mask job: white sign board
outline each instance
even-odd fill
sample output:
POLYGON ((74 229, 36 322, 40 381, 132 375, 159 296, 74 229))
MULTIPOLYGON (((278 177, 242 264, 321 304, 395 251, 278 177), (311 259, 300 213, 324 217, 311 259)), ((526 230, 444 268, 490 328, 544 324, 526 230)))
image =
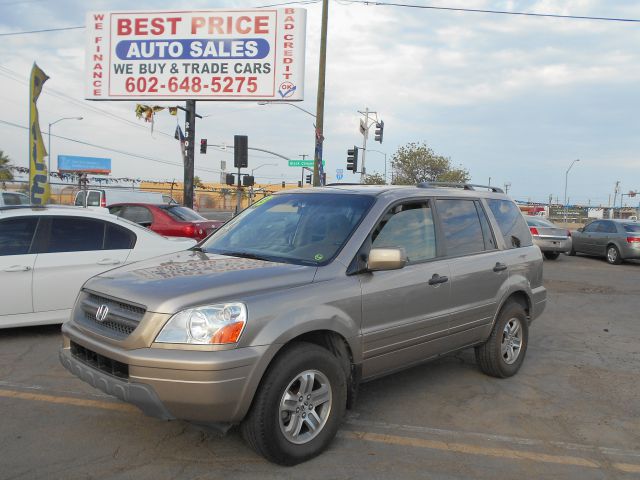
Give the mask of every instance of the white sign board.
POLYGON ((86 98, 92 100, 163 100, 186 99, 209 100, 275 100, 298 101, 304 98, 304 75, 306 10, 298 8, 275 9, 172 11, 158 11, 90 12, 87 17, 86 98))

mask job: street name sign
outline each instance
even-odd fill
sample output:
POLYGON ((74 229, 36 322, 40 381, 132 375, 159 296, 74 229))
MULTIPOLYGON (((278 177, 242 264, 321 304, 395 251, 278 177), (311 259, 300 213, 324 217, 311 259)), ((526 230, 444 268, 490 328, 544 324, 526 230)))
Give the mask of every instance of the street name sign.
MULTIPOLYGON (((308 160, 304 159, 305 160, 289 160, 288 162, 288 166, 291 167, 304 167, 313 168, 314 166, 314 162, 313 158, 308 160)), ((323 160, 321 165, 325 166, 326 162, 323 160)))

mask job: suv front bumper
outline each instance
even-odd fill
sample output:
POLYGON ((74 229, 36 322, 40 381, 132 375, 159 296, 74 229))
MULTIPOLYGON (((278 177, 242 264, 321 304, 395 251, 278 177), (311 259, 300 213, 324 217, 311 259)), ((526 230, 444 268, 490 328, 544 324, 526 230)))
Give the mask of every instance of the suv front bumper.
POLYGON ((205 424, 236 423, 242 420, 250 405, 262 372, 260 359, 264 357, 268 347, 250 347, 219 351, 183 350, 160 348, 146 348, 127 350, 100 342, 76 328, 71 321, 62 327, 64 343, 59 355, 62 365, 77 377, 104 392, 136 406, 148 415, 163 419, 180 419, 205 424), (72 353, 72 342, 88 352, 95 359, 91 362, 72 353), (110 368, 104 368, 113 362, 123 365, 129 374, 119 372, 116 376, 110 368))

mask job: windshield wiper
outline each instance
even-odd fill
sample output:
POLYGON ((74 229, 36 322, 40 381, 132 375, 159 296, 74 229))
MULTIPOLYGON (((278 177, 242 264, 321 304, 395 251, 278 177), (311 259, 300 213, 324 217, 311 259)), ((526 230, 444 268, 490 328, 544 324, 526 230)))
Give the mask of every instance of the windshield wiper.
POLYGON ((252 259, 266 261, 274 262, 275 260, 271 257, 246 252, 224 251, 216 252, 221 255, 252 259))

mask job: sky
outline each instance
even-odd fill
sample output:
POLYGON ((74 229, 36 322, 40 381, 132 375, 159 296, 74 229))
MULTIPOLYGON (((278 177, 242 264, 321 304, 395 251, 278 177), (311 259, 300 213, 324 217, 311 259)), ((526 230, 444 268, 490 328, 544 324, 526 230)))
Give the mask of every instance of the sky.
MULTIPOLYGON (((437 154, 450 157, 454 165, 468 169, 473 183, 509 186, 509 193, 514 199, 547 202, 550 195, 563 202, 566 177, 569 203, 608 206, 618 180, 623 193, 640 189, 640 119, 640 2, 633 0, 498 1, 494 0, 405 1, 412 5, 450 7, 632 19, 638 22, 621 22, 505 15, 362 4, 343 0, 330 0, 329 9, 324 132, 324 157, 329 181, 336 181, 336 169, 344 169, 343 182, 359 182, 359 176, 346 171, 347 149, 362 144, 358 111, 373 110, 385 124, 383 144, 373 142, 373 131, 369 138, 366 162, 367 173, 385 173, 385 153, 389 178, 393 153, 408 142, 426 142, 437 154)), ((135 102, 95 102, 84 100, 85 30, 75 30, 0 37, 0 121, 26 126, 28 122, 28 77, 34 61, 50 76, 38 104, 42 131, 46 134, 48 124, 64 117, 84 117, 81 121, 67 120, 52 126, 52 133, 137 155, 131 156, 52 137, 51 158, 61 154, 111 157, 114 176, 156 180, 182 180, 181 152, 173 135, 177 119, 162 111, 157 115, 153 135, 149 125, 135 117, 135 102)), ((204 118, 196 123, 195 173, 203 181, 218 182, 222 160, 232 165, 233 151, 210 147, 206 155, 198 153, 198 139, 206 138, 210 144, 233 144, 234 134, 249 136, 249 146, 274 151, 292 160, 314 155, 314 117, 287 104, 260 105, 256 102, 199 102, 196 109, 204 118)), ((131 2, 117 0, 0 0, 0 33, 85 25, 86 11, 132 9, 131 2)), ((295 4, 307 10, 305 99, 295 105, 315 114, 320 37, 321 3, 295 4)), ((301 179, 301 169, 288 167, 285 160, 263 153, 249 152, 249 170, 254 169, 257 182, 293 183, 301 179)), ((219 1, 141 0, 135 3, 138 10, 217 8, 255 8, 281 2, 274 0, 219 1)), ((0 147, 17 166, 28 166, 27 131, 0 122, 0 147)), ((638 199, 624 197, 625 204, 636 206, 638 199)), ((154 102, 167 107, 177 102, 154 102)))

